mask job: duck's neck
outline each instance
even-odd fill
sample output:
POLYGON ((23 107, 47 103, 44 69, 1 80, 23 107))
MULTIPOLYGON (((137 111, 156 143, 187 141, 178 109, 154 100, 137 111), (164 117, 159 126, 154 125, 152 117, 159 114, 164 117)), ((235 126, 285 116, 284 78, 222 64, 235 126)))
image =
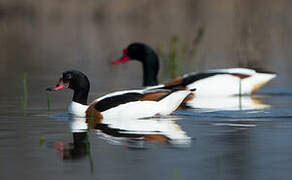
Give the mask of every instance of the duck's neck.
POLYGON ((158 57, 153 50, 152 50, 148 52, 146 57, 143 62, 142 60, 143 66, 143 86, 154 86, 158 84, 157 76, 158 74, 159 68, 159 64, 158 57))
POLYGON ((87 102, 89 90, 86 90, 83 89, 79 90, 74 90, 73 99, 71 100, 77 103, 84 104, 82 105, 87 105, 87 102))

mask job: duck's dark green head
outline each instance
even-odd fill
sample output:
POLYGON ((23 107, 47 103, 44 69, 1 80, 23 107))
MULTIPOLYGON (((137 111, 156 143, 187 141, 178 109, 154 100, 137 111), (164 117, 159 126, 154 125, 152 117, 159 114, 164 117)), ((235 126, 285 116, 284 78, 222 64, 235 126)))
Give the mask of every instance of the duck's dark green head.
POLYGON ((112 64, 120 64, 131 60, 135 60, 140 61, 143 65, 143 86, 153 86, 158 84, 157 77, 159 69, 159 64, 157 55, 153 49, 147 45, 143 43, 136 42, 131 44, 126 48, 123 49, 123 56, 120 58, 112 62, 112 64))
POLYGON ((86 75, 83 73, 79 71, 75 70, 71 70, 63 72, 60 78, 58 83, 53 87, 51 88, 47 88, 48 91, 58 91, 63 89, 68 88, 72 89, 74 92, 73 97, 73 101, 86 105, 87 104, 87 100, 90 87, 90 84, 88 79, 86 75))

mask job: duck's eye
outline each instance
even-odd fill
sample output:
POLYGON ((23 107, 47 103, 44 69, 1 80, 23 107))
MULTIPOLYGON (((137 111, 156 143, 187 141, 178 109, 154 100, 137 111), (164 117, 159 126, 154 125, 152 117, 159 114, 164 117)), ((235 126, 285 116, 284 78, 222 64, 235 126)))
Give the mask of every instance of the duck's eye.
POLYGON ((68 80, 72 78, 72 75, 70 74, 66 74, 65 76, 65 80, 66 79, 68 80))

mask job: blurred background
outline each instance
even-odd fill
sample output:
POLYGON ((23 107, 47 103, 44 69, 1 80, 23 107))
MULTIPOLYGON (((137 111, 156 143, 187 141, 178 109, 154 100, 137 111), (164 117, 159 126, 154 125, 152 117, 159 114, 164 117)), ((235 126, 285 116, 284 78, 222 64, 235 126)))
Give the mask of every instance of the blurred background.
MULTIPOLYGON (((21 81, 24 73, 28 73, 28 86, 39 88, 31 88, 30 93, 36 93, 45 88, 46 84, 55 83, 63 70, 78 69, 87 73, 92 83, 92 89, 105 91, 125 88, 140 87, 142 82, 142 65, 135 61, 119 66, 111 66, 109 62, 118 58, 122 55, 122 50, 130 43, 139 41, 146 43, 155 49, 167 49, 174 38, 180 47, 195 45, 195 53, 190 56, 182 63, 184 73, 213 68, 236 67, 257 67, 276 72, 280 75, 267 86, 274 87, 289 87, 292 63, 290 59, 292 55, 291 47, 292 21, 291 0, 223 0, 219 1, 193 0, 162 0, 158 1, 152 0, 125 0, 121 1, 111 0, 100 0, 96 1, 88 0, 0 0, 0 80, 5 83, 5 88, 1 88, 0 94, 5 95, 13 93, 12 89, 21 91, 21 81)), ((165 81, 160 71, 160 82, 165 81)))

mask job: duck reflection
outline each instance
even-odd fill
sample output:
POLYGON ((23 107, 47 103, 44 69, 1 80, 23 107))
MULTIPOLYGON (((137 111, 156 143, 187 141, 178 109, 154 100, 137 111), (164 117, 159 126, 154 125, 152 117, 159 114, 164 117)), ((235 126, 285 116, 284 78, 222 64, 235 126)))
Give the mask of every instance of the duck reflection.
POLYGON ((146 144, 159 144, 170 145, 178 147, 185 147, 189 146, 191 142, 191 138, 186 134, 176 122, 177 119, 173 117, 161 118, 135 119, 105 119, 101 120, 89 119, 78 117, 71 117, 69 121, 69 128, 73 135, 73 143, 69 143, 59 142, 55 143, 55 148, 60 156, 64 159, 79 159, 88 155, 90 155, 89 132, 95 132, 98 137, 102 139, 111 144, 124 146, 128 148, 145 148, 146 144))
POLYGON ((93 119, 92 120, 88 119, 87 122, 90 122, 89 126, 96 130, 98 136, 104 139, 113 144, 124 145, 128 147, 144 147, 145 143, 167 144, 175 146, 184 146, 190 144, 191 139, 181 128, 176 122, 177 119, 173 117, 168 117, 166 118, 159 118, 137 119, 105 119, 101 122, 97 121, 93 119))
POLYGON ((69 126, 73 136, 73 143, 57 142, 54 144, 54 148, 58 151, 59 156, 66 160, 71 159, 79 159, 89 154, 90 150, 89 147, 88 134, 88 130, 85 118, 73 117, 69 117, 69 126))
POLYGON ((261 109, 268 108, 271 106, 266 104, 262 103, 261 99, 257 97, 249 96, 221 96, 223 97, 217 96, 219 97, 196 97, 192 100, 188 102, 187 101, 187 106, 193 108, 215 109, 218 110, 244 110, 261 109))
POLYGON ((73 143, 56 142, 54 145, 55 148, 58 152, 59 156, 63 158, 64 160, 75 159, 79 159, 87 155, 88 155, 89 149, 88 150, 89 144, 90 143, 86 140, 88 139, 87 136, 88 136, 87 132, 75 132, 77 133, 73 133, 73 143))

